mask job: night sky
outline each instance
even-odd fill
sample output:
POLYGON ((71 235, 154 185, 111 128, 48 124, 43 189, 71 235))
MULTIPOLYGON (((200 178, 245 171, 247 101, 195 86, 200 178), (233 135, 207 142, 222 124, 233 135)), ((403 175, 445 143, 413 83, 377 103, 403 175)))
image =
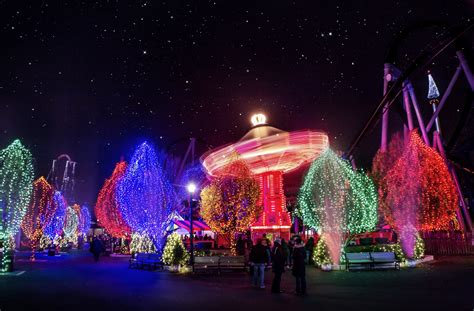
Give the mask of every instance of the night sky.
MULTIPOLYGON (((174 145, 175 152, 186 148, 186 138, 199 137, 198 150, 203 151, 240 138, 249 129, 251 113, 263 111, 271 124, 285 130, 312 128, 328 131, 334 149, 345 150, 380 99, 382 91, 383 59, 390 43, 401 30, 414 22, 426 19, 439 19, 455 25, 473 14, 474 1, 310 1, 306 2, 272 1, 105 1, 26 1, 0 0, 0 148, 19 137, 33 153, 37 176, 48 174, 52 159, 64 152, 78 162, 78 198, 92 204, 101 185, 122 155, 128 159, 138 143, 147 140, 164 149, 174 145)), ((432 71, 441 91, 446 88, 457 63, 451 50, 443 59, 433 65, 432 71)), ((415 57, 428 41, 434 38, 435 32, 419 32, 404 47, 400 62, 401 67, 415 57)), ((365 141, 356 154, 364 164, 372 157, 379 143, 378 127, 365 141)), ((454 100, 442 118, 447 134, 462 102, 454 100)), ((419 99, 425 100, 427 88, 426 76, 421 76, 415 83, 419 99)), ((465 90, 460 85, 453 96, 461 96, 465 90)), ((423 109, 430 112, 427 103, 423 109)))

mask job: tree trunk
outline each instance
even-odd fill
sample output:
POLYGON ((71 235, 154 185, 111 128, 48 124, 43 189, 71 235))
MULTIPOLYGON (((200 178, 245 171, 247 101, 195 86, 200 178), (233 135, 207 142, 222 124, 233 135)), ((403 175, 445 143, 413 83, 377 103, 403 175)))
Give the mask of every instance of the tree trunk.
POLYGON ((230 245, 231 255, 233 256, 237 256, 236 243, 235 236, 235 232, 231 232, 230 235, 230 245))

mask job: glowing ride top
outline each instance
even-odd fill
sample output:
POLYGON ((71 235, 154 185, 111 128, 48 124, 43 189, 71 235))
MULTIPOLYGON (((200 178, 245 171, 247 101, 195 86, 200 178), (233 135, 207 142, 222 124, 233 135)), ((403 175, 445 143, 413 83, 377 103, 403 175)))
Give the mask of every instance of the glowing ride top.
POLYGON ((246 162, 253 174, 260 174, 273 171, 279 171, 283 173, 287 173, 295 170, 305 164, 311 162, 329 146, 329 140, 327 134, 323 132, 310 130, 303 130, 288 132, 273 127, 266 124, 266 117, 262 114, 257 114, 251 117, 251 121, 254 127, 236 143, 217 148, 205 154, 202 158, 203 165, 210 176, 218 176, 222 173, 222 169, 228 164, 228 158, 233 152, 237 152, 244 161, 246 162))

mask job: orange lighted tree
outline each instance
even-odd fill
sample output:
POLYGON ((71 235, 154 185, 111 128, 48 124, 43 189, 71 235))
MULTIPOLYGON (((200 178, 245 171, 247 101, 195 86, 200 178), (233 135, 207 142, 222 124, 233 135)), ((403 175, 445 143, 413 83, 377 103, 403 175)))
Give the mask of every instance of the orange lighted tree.
POLYGON ((31 260, 35 260, 35 250, 43 234, 45 228, 48 226, 52 219, 57 206, 53 200, 54 191, 51 185, 46 180, 43 176, 33 182, 33 196, 32 201, 26 213, 21 226, 22 230, 30 241, 32 252, 31 260))
POLYGON ((236 256, 235 234, 241 232, 248 230, 250 226, 259 217, 262 212, 262 207, 256 204, 259 198, 259 187, 258 183, 253 177, 245 162, 239 159, 237 153, 230 157, 229 163, 226 167, 222 175, 212 180, 211 184, 204 188, 201 193, 201 215, 206 223, 210 226, 213 231, 230 236, 232 254, 236 256))

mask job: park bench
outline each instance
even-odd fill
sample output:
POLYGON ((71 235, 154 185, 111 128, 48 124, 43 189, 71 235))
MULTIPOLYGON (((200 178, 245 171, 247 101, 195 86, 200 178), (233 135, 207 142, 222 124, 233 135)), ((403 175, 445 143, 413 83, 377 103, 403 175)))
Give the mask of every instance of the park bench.
POLYGON ((163 270, 164 268, 163 261, 162 263, 161 258, 159 254, 149 253, 137 253, 133 255, 132 256, 129 261, 129 268, 145 269, 154 270, 158 269, 163 270))
POLYGON ((219 257, 213 256, 200 256, 194 258, 194 262, 193 269, 194 272, 219 272, 219 257))
POLYGON ((370 255, 372 259, 373 263, 372 269, 373 268, 389 268, 400 269, 399 261, 397 260, 394 252, 371 252, 370 255))
POLYGON ((350 271, 352 267, 353 268, 356 267, 360 269, 361 268, 371 268, 373 261, 371 257, 369 252, 363 252, 359 253, 345 253, 346 261, 346 269, 350 271))
POLYGON ((394 252, 362 252, 360 253, 346 253, 346 269, 351 271, 351 268, 365 269, 366 268, 370 269, 381 268, 391 268, 398 269, 400 268, 399 261, 397 260, 394 252))
POLYGON ((243 256, 223 256, 225 257, 220 257, 219 262, 219 270, 220 272, 225 271, 245 271, 246 267, 245 261, 245 257, 243 256))

